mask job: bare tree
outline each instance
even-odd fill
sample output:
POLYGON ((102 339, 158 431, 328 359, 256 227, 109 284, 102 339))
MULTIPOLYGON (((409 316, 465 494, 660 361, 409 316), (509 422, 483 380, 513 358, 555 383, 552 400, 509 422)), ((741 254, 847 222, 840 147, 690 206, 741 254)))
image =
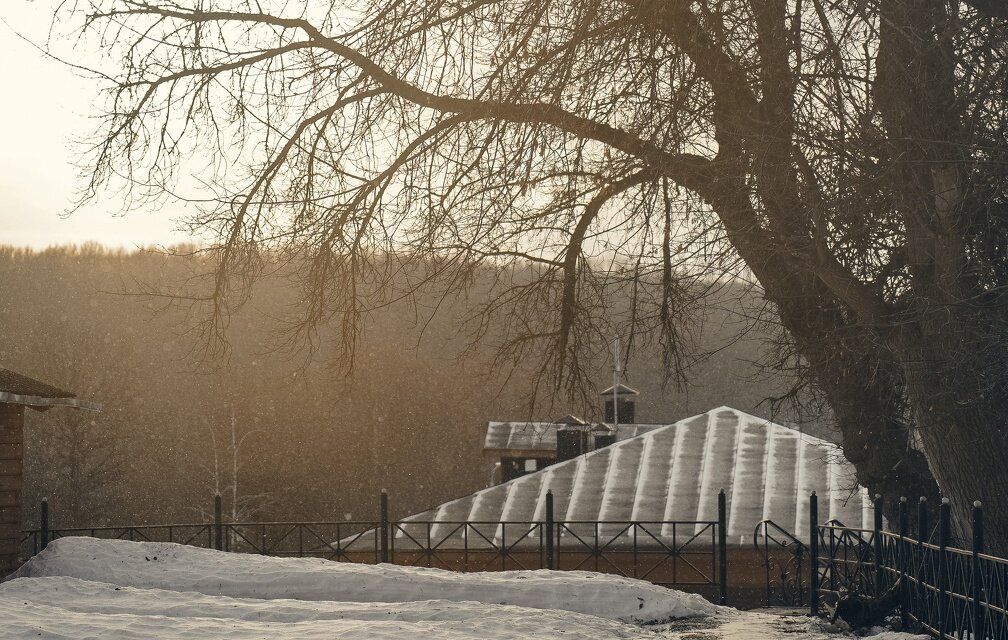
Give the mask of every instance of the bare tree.
POLYGON ((48 498, 54 507, 54 514, 62 526, 102 525, 101 514, 109 518, 110 504, 119 494, 121 481, 135 462, 126 453, 125 439, 136 432, 131 416, 124 414, 123 407, 128 397, 136 392, 124 372, 114 365, 129 356, 129 345, 112 335, 105 340, 76 340, 76 331, 69 326, 69 318, 54 318, 45 331, 46 337, 59 347, 41 353, 33 352, 30 366, 40 377, 55 381, 79 397, 100 402, 103 406, 102 411, 59 409, 28 413, 26 440, 28 464, 35 469, 25 475, 32 481, 27 490, 35 499, 48 498))
MULTIPOLYGON (((249 522, 267 506, 272 497, 270 492, 257 492, 244 490, 240 482, 243 459, 243 451, 247 438, 255 434, 256 430, 247 430, 240 433, 234 413, 232 408, 228 429, 220 440, 214 426, 208 426, 213 456, 213 466, 211 471, 210 498, 220 495, 230 523, 249 522)), ((212 517, 203 504, 196 507, 204 518, 212 517)), ((239 542, 232 531, 231 536, 232 546, 239 542)))
POLYGON ((514 265, 488 289, 470 332, 474 341, 493 341, 504 361, 538 360, 549 390, 575 393, 586 387, 584 373, 616 330, 633 335, 637 348, 662 348, 672 372, 689 352, 689 312, 722 278, 753 278, 772 302, 808 380, 828 399, 862 484, 888 496, 936 493, 935 476, 961 524, 975 498, 987 504, 994 548, 1008 551, 1008 502, 999 458, 1008 445, 1004 296, 1008 270, 1005 216, 1005 26, 996 3, 925 0, 744 0, 453 2, 198 2, 112 0, 90 4, 83 37, 101 38, 113 62, 104 125, 88 158, 88 198, 113 184, 154 199, 184 184, 194 165, 217 198, 190 222, 215 238, 216 267, 202 292, 208 351, 220 343, 228 318, 275 255, 294 265, 304 302, 291 325, 292 340, 314 345, 322 328, 335 326, 348 357, 370 310, 429 286, 447 299, 470 290, 479 265, 514 265), (912 429, 919 432, 926 457, 912 447, 912 429), (622 290, 632 303, 608 304, 622 290))

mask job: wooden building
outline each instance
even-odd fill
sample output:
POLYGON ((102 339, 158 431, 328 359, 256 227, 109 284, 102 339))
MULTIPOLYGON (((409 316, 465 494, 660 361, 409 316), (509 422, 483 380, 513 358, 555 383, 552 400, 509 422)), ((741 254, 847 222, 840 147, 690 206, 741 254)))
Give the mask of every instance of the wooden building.
POLYGON ((0 367, 0 576, 6 575, 18 567, 18 555, 22 524, 22 496, 23 480, 24 424, 26 407, 36 411, 44 411, 60 406, 98 411, 100 406, 90 401, 79 399, 72 393, 40 381, 0 367))
POLYGON ((668 426, 667 424, 634 424, 636 391, 624 385, 604 390, 601 394, 607 421, 593 424, 573 415, 568 415, 553 422, 489 422, 483 446, 484 455, 497 460, 495 483, 507 482, 544 469, 558 462, 564 462, 594 450, 668 426), (620 417, 621 423, 614 422, 612 417, 620 417), (614 406, 618 408, 619 414, 614 414, 614 406))

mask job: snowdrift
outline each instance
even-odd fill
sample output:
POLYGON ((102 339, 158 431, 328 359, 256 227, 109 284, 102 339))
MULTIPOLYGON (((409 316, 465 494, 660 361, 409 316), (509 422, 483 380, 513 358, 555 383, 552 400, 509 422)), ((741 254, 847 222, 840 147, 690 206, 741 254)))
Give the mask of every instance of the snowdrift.
POLYGON ((58 539, 20 568, 12 577, 44 577, 61 576, 128 586, 243 598, 354 602, 405 602, 425 600, 467 601, 584 613, 616 620, 638 623, 714 613, 717 608, 701 597, 664 588, 643 581, 584 572, 515 571, 507 572, 466 573, 391 565, 368 565, 332 562, 313 558, 282 558, 221 552, 175 544, 101 540, 92 538, 75 537, 58 539))
POLYGON ((526 571, 466 574, 425 568, 337 563, 316 559, 278 558, 220 552, 167 543, 145 543, 62 537, 0 584, 0 637, 82 638, 86 637, 353 638, 558 638, 634 638, 651 633, 636 625, 709 614, 721 610, 698 596, 669 590, 641 581, 583 572, 526 571))
POLYGON ((0 638, 34 638, 78 640, 89 638, 128 640, 156 638, 160 640, 220 638, 250 640, 268 638, 299 640, 386 638, 396 639, 443 638, 450 640, 495 640, 507 638, 549 638, 568 637, 589 640, 636 638, 653 635, 638 626, 577 613, 479 603, 436 600, 399 603, 350 603, 280 599, 272 600, 236 598, 153 589, 141 589, 64 577, 19 578, 0 585, 0 614, 5 622, 0 628, 0 638))

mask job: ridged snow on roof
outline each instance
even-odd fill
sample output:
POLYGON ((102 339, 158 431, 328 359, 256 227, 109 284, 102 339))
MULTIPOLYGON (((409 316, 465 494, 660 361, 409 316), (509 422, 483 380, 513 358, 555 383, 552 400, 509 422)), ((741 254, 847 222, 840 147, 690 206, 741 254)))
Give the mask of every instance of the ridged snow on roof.
MULTIPOLYGON (((666 426, 662 426, 579 457, 447 503, 404 519, 420 523, 435 521, 430 536, 444 548, 462 547, 462 530, 451 524, 465 521, 530 523, 544 520, 546 491, 553 490, 556 521, 610 521, 601 525, 600 538, 606 540, 620 536, 623 522, 704 522, 717 520, 717 496, 722 487, 726 493, 728 513, 728 541, 730 545, 750 544, 756 525, 767 518, 808 542, 808 495, 814 490, 819 497, 819 522, 837 519, 849 526, 871 527, 871 505, 865 490, 855 485, 853 468, 835 444, 725 406, 666 426)), ((409 546, 408 534, 419 541, 427 538, 427 526, 419 523, 396 533, 396 547, 409 546)), ((686 541, 703 526, 679 524, 674 534, 677 540, 686 541)), ((662 525, 661 537, 672 537, 672 524, 662 525)), ((556 434, 547 428, 540 433, 542 443, 556 434)), ((473 548, 475 535, 469 531, 469 548, 473 548)), ((502 532, 498 525, 492 535, 498 539, 502 532)), ((506 538, 515 539, 511 525, 506 538)), ((595 525, 576 525, 588 529, 595 525)))
MULTIPOLYGON (((532 422, 489 422, 484 443, 484 450, 556 451, 556 433, 558 428, 565 426, 562 421, 558 423, 532 422)), ((616 431, 616 442, 626 440, 668 426, 667 424, 620 424, 616 431)))

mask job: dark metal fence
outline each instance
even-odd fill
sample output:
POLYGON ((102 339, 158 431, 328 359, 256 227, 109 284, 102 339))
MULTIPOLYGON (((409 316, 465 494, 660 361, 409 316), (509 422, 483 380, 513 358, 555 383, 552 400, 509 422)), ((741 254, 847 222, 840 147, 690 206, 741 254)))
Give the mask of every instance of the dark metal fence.
POLYGON ((848 527, 834 520, 818 526, 815 494, 810 498, 811 527, 810 606, 813 614, 819 614, 825 598, 836 598, 841 590, 860 596, 895 598, 899 604, 898 613, 904 626, 919 629, 941 639, 985 639, 1008 640, 1008 559, 984 554, 982 506, 976 502, 972 516, 972 539, 966 543, 952 539, 950 523, 950 508, 947 500, 941 503, 937 527, 929 528, 926 504, 922 502, 917 509, 917 531, 929 532, 928 539, 915 539, 909 535, 907 504, 905 499, 900 500, 895 532, 883 530, 881 498, 876 496, 873 529, 848 527))
POLYGON ((642 579, 664 586, 711 587, 722 604, 727 603, 727 517, 724 491, 719 496, 717 521, 566 521, 553 519, 553 494, 547 491, 545 520, 530 522, 498 521, 389 520, 387 495, 382 491, 378 521, 224 523, 219 496, 215 501, 213 523, 51 529, 47 502, 42 504, 40 527, 23 531, 22 554, 26 558, 43 550, 50 540, 75 535, 149 542, 171 542, 226 551, 278 556, 319 557, 337 561, 369 563, 388 562, 402 565, 436 567, 459 571, 528 569, 591 570, 642 579))
POLYGON ((664 586, 719 586, 719 522, 639 521, 552 521, 532 522, 504 521, 412 521, 393 522, 390 539, 394 561, 398 564, 433 567, 464 571, 535 569, 591 570, 647 580, 664 586))
POLYGON ((379 554, 371 536, 362 541, 365 532, 375 527, 378 522, 348 521, 328 522, 280 522, 224 523, 220 525, 221 545, 216 544, 216 527, 214 523, 147 525, 114 527, 51 528, 44 539, 40 529, 25 530, 22 534, 22 556, 27 557, 40 552, 49 541, 67 536, 87 536, 104 539, 116 539, 145 542, 171 542, 191 546, 228 551, 287 557, 320 557, 332 560, 351 560, 357 562, 378 562, 379 554))
POLYGON ((808 565, 808 547, 789 532, 770 520, 764 520, 757 525, 753 535, 753 547, 761 556, 765 582, 765 606, 781 606, 798 607, 807 606, 809 602, 808 565))

